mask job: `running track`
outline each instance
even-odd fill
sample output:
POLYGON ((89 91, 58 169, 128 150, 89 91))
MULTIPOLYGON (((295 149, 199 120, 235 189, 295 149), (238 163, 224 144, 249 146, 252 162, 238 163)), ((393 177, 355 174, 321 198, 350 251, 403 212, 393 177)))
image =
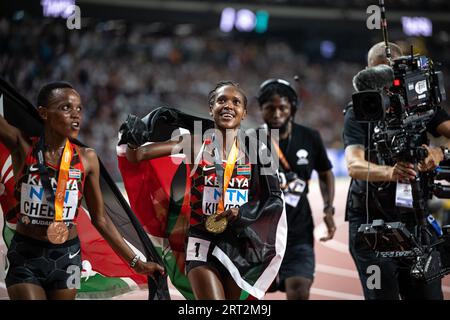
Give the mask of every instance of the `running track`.
MULTIPOLYGON (((349 181, 348 179, 344 178, 336 180, 336 188, 335 205, 336 209, 335 220, 337 227, 337 231, 334 239, 327 242, 319 242, 318 239, 325 234, 325 227, 322 222, 322 211, 323 204, 318 186, 317 181, 312 182, 310 188, 309 200, 312 208, 316 227, 314 233, 316 241, 315 245, 316 259, 316 277, 311 292, 311 300, 358 300, 363 299, 362 290, 353 261, 348 251, 347 243, 348 235, 348 225, 344 220, 344 210, 349 181)), ((115 299, 147 299, 147 295, 145 291, 135 291, 130 293, 115 297, 115 299)), ((446 300, 450 300, 450 276, 446 276, 443 281, 443 286, 444 296, 446 300)), ((266 299, 271 300, 280 300, 285 299, 284 293, 278 292, 266 295, 266 299)), ((4 285, 3 278, 0 278, 0 299, 8 299, 4 285)), ((170 286, 171 295, 173 300, 183 299, 182 297, 174 287, 170 286)), ((2 276, 3 268, 3 261, 0 261, 0 277, 2 276)), ((5 247, 0 247, 0 251, 5 251, 5 247)), ((2 225, 1 216, 0 214, 0 225, 2 225)))

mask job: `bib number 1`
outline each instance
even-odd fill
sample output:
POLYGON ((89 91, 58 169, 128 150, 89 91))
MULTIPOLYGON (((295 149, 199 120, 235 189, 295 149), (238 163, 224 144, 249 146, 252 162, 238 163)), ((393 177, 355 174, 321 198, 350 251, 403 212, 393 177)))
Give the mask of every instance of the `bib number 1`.
POLYGON ((189 237, 187 247, 186 261, 201 261, 205 262, 207 261, 207 257, 210 245, 210 241, 194 237, 189 237))

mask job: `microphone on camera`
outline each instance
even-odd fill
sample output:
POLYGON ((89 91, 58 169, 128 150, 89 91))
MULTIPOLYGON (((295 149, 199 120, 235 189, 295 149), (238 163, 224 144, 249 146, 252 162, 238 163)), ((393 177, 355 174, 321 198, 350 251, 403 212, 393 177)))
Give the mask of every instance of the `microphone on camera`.
POLYGON ((356 91, 373 90, 380 90, 386 87, 390 87, 394 79, 394 73, 391 67, 381 64, 376 66, 364 69, 358 72, 353 78, 353 86, 356 91))

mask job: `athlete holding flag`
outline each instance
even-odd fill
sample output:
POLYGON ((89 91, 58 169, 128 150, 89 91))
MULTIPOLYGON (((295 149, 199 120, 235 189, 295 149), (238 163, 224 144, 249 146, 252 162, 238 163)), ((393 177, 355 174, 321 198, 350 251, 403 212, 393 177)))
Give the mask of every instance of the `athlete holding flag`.
POLYGON ((7 254, 9 265, 5 281, 10 299, 75 299, 76 289, 70 286, 70 268, 77 267, 81 272, 81 263, 80 242, 77 234, 76 221, 79 206, 84 195, 93 224, 111 246, 136 272, 151 275, 155 272, 165 272, 162 267, 152 262, 143 262, 125 242, 110 219, 105 213, 102 195, 99 184, 99 161, 93 149, 79 147, 70 140, 77 138, 80 128, 83 109, 79 95, 70 84, 63 82, 55 82, 45 85, 40 91, 38 97, 38 111, 44 123, 44 129, 40 137, 30 138, 26 137, 16 128, 0 116, 0 142, 8 148, 11 154, 14 176, 16 184, 15 193, 17 201, 16 211, 18 219, 16 231, 7 254))
MULTIPOLYGON (((220 82, 210 93, 208 99, 210 116, 214 119, 214 129, 206 132, 199 149, 188 147, 196 144, 184 143, 183 151, 187 158, 196 159, 190 165, 191 186, 190 201, 191 206, 190 225, 186 242, 186 272, 196 299, 237 299, 242 297, 242 290, 261 299, 278 271, 284 253, 286 237, 285 215, 282 196, 275 171, 265 175, 260 161, 251 161, 251 146, 247 144, 240 126, 247 113, 247 99, 241 88, 235 82, 220 82)), ((182 141, 174 140, 145 144, 145 124, 135 116, 129 116, 122 128, 122 139, 128 142, 126 154, 128 160, 132 162, 143 161, 178 153, 182 141)), ((259 143, 254 148, 259 155, 264 146, 259 143)), ((193 136, 185 135, 182 140, 187 139, 193 136)))

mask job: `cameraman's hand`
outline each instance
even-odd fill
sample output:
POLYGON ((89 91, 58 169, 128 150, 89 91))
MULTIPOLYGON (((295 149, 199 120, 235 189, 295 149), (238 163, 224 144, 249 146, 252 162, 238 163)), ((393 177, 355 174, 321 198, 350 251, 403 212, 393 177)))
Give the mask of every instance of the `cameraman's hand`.
POLYGON ((426 145, 422 145, 428 152, 428 156, 424 160, 419 163, 418 167, 419 171, 430 171, 435 169, 444 158, 441 148, 430 148, 430 147, 426 145))
POLYGON ((397 162, 391 169, 390 177, 390 181, 405 180, 410 180, 415 179, 416 175, 416 171, 414 169, 414 165, 411 163, 401 162, 397 162))

